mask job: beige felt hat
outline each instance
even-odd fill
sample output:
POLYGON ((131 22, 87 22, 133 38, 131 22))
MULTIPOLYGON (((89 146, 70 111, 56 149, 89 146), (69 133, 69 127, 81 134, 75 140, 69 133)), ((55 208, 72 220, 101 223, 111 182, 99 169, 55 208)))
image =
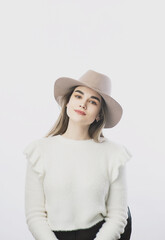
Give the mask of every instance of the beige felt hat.
POLYGON ((88 87, 96 91, 102 96, 105 101, 107 109, 107 117, 106 122, 104 128, 111 128, 115 126, 120 120, 122 116, 123 110, 121 106, 116 100, 111 97, 111 79, 107 76, 101 73, 91 70, 89 70, 83 74, 78 80, 66 77, 61 77, 56 80, 54 84, 54 95, 55 99, 60 106, 61 106, 61 97, 67 93, 69 88, 72 87, 80 86, 80 85, 88 87))

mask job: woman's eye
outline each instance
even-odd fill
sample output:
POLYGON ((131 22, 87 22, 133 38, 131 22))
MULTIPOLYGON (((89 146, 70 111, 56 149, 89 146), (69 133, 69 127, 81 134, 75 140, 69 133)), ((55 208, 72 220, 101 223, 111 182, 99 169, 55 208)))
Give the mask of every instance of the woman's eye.
MULTIPOLYGON (((92 104, 97 105, 96 102, 95 102, 91 100, 90 102, 92 102, 92 104)), ((79 95, 75 95, 75 97, 80 98, 82 97, 79 95)))
POLYGON ((90 102, 94 102, 91 104, 97 105, 96 102, 92 101, 90 102))
POLYGON ((78 98, 82 96, 76 95, 75 96, 75 97, 79 97, 78 98))

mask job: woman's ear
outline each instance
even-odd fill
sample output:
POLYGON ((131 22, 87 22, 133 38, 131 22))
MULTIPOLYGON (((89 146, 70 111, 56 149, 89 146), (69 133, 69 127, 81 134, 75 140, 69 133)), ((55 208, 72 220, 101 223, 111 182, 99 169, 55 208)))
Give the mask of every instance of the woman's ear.
POLYGON ((96 118, 97 123, 100 119, 99 114, 96 118))

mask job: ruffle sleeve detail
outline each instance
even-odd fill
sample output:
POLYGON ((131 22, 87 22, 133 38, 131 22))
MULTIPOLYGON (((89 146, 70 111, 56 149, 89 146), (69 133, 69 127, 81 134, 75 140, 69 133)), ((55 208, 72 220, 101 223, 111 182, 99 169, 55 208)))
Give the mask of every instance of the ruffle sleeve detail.
POLYGON ((44 173, 43 158, 41 150, 40 141, 38 138, 37 140, 35 140, 31 142, 27 145, 23 151, 23 154, 25 154, 27 159, 31 164, 33 168, 33 169, 37 174, 38 172, 39 177, 42 177, 44 173))
POLYGON ((116 155, 116 157, 114 159, 112 173, 111 179, 111 183, 115 181, 117 178, 119 173, 119 169, 120 167, 125 165, 132 157, 132 155, 128 149, 123 145, 120 145, 120 148, 116 155))

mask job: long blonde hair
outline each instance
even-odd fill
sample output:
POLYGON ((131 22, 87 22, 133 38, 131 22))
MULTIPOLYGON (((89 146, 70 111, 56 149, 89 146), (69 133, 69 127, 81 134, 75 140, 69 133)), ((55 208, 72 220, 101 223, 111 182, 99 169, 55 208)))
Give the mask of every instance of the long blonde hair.
MULTIPOLYGON (((62 97, 61 102, 61 111, 59 116, 55 123, 51 129, 46 135, 45 137, 54 136, 64 134, 64 133, 67 129, 69 120, 69 118, 66 112, 66 104, 68 103, 71 96, 74 90, 77 86, 75 86, 70 88, 69 88, 68 92, 62 97)), ((106 113, 106 104, 103 98, 101 96, 101 109, 99 114, 100 118, 101 119, 97 122, 96 120, 90 125, 88 130, 90 138, 91 137, 96 142, 102 142, 101 138, 104 139, 104 134, 103 136, 102 129, 103 129, 105 125, 106 113)))

